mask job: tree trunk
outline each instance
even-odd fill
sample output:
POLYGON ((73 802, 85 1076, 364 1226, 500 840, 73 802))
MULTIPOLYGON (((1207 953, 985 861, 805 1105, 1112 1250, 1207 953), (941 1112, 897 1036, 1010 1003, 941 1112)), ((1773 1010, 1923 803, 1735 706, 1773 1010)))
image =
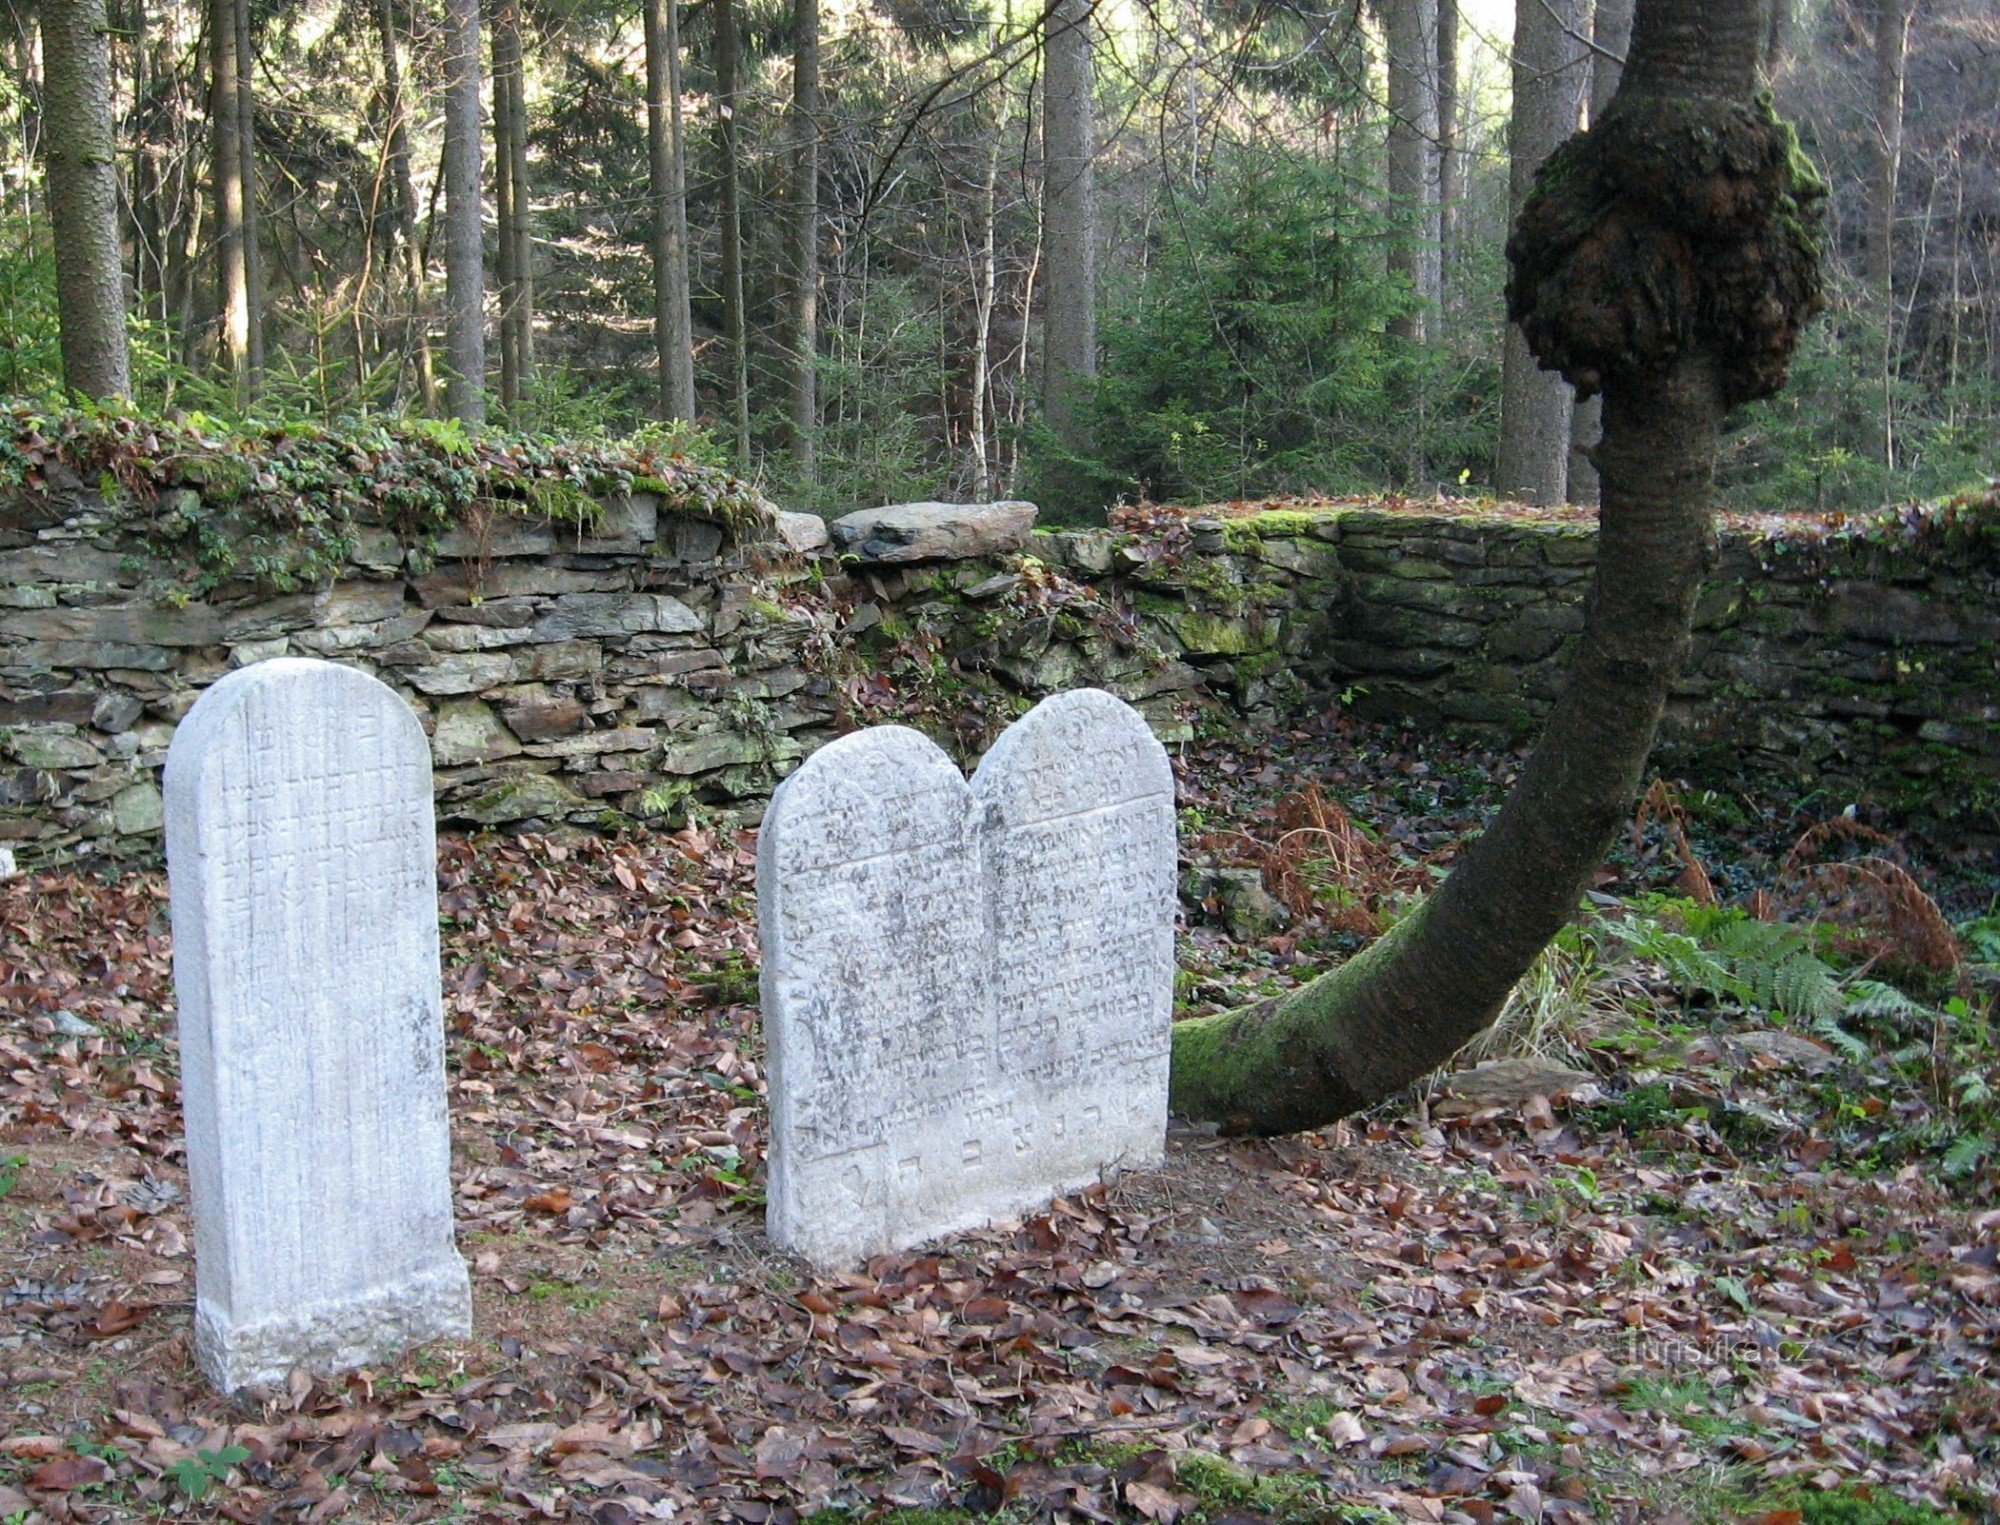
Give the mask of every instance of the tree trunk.
POLYGON ((424 305, 423 261, 418 229, 418 211, 408 139, 409 103, 407 99, 395 21, 394 0, 377 0, 376 17, 388 111, 386 141, 391 186, 394 196, 399 259, 405 287, 405 346, 414 351, 421 408, 428 415, 436 406, 434 369, 424 305))
POLYGON ((663 418, 693 421, 697 407, 694 376, 681 90, 678 0, 645 0, 650 190, 653 205, 654 325, 663 418))
POLYGON ((525 83, 518 0, 507 0, 494 11, 491 29, 498 274, 500 282, 501 395, 503 407, 513 414, 524 400, 534 366, 533 337, 532 196, 528 172, 525 83))
POLYGON ((1632 52, 1618 95, 1601 129, 1570 144, 1525 204, 1510 245, 1509 307, 1529 342, 1586 390, 1604 387, 1603 496, 1597 564, 1571 678, 1530 761, 1496 818, 1437 892, 1349 964, 1285 996, 1175 1027, 1171 1086, 1177 1111, 1241 1130, 1270 1133, 1315 1127, 1386 1098, 1443 1061, 1495 1018, 1512 987, 1570 916, 1634 800, 1664 701, 1687 644, 1694 600, 1712 555, 1711 489, 1719 429, 1728 406, 1776 391, 1800 326, 1818 306, 1818 214, 1824 188, 1799 162, 1790 132, 1753 99, 1762 32, 1761 0, 1640 0, 1632 52))
POLYGON ((790 417, 792 453, 801 478, 809 482, 814 476, 818 418, 817 375, 818 316, 819 148, 819 0, 794 0, 795 36, 792 111, 793 146, 791 395, 790 417))
POLYGON ((1897 367, 1897 311, 1895 289, 1895 223, 1902 154, 1905 83, 1909 33, 1914 9, 1913 0, 1878 0, 1874 44, 1874 151, 1870 177, 1866 276, 1875 298, 1880 331, 1881 453, 1885 466, 1894 471, 1898 462, 1893 394, 1897 367))
POLYGON ((1762 76, 1767 85, 1773 82, 1789 63, 1791 52, 1794 21, 1794 0, 1771 0, 1762 68, 1762 76))
MULTIPOLYGON (((1588 120, 1592 125, 1601 120, 1616 92, 1622 67, 1620 62, 1629 49, 1633 15, 1633 0, 1596 0, 1592 21, 1593 52, 1589 62, 1588 120)), ((1571 423, 1571 450, 1568 468, 1568 496, 1571 502, 1594 506, 1600 501, 1601 488, 1591 455, 1602 434, 1602 397, 1595 395, 1576 401, 1571 423)))
POLYGON ((210 106, 210 142, 216 227, 215 244, 217 267, 217 338, 221 360, 234 379, 239 398, 250 391, 250 297, 245 252, 245 191, 241 145, 241 94, 235 24, 235 0, 210 0, 208 11, 211 75, 210 106))
POLYGON ((485 373, 486 359, 482 230, 480 99, 480 0, 448 0, 445 75, 445 140, 443 174, 445 186, 447 350, 451 373, 447 385, 447 405, 451 415, 471 424, 486 421, 485 373))
POLYGON ((977 211, 978 238, 974 253, 974 338, 969 397, 970 442, 974 459, 974 491, 977 501, 992 501, 996 495, 992 434, 988 423, 991 363, 991 338, 998 285, 997 234, 997 196, 1000 153, 1010 114, 1011 97, 1003 87, 989 145, 977 211))
POLYGON ((511 143, 512 120, 511 93, 514 82, 513 57, 518 57, 518 47, 510 51, 509 38, 514 35, 510 0, 500 0, 493 8, 488 28, 492 76, 493 178, 496 216, 495 273, 498 292, 497 337, 500 363, 499 402, 504 413, 512 417, 520 403, 520 357, 514 307, 518 294, 513 228, 515 219, 514 156, 511 143))
POLYGON ((1457 0, 1437 0, 1436 39, 1438 208, 1439 212, 1439 305, 1442 323, 1448 329, 1456 300, 1463 191, 1463 173, 1458 138, 1459 97, 1457 60, 1460 26, 1457 0))
MULTIPOLYGON (((1576 38, 1585 35, 1586 0, 1524 0, 1516 9, 1512 74, 1514 98, 1508 133, 1510 212, 1517 217, 1544 159, 1576 130, 1588 81, 1587 51, 1576 38)), ((1539 369, 1522 334, 1510 324, 1503 354, 1502 415, 1496 489, 1502 497, 1547 506, 1566 501, 1572 392, 1559 376, 1539 369)))
POLYGON ((1391 332, 1412 342, 1424 340, 1439 294, 1438 241, 1432 224, 1437 210, 1434 146, 1438 136, 1438 94, 1435 81, 1437 24, 1436 0, 1381 0, 1389 116, 1385 188, 1397 229, 1389 251, 1389 274, 1403 279, 1413 304, 1390 324, 1391 332))
POLYGON ((507 98, 509 120, 507 136, 511 198, 509 233, 512 245, 510 255, 515 287, 508 306, 514 323, 518 390, 525 393, 535 373, 535 273, 533 227, 533 190, 529 166, 525 66, 520 34, 520 0, 513 0, 506 8, 510 82, 507 98))
POLYGON ((717 137, 720 157, 722 293, 729 368, 736 469, 747 473, 750 462, 750 405, 747 330, 743 280, 740 167, 737 134, 739 51, 734 0, 716 0, 717 137))
POLYGON ((246 293, 246 381, 248 393, 253 398, 261 388, 266 361, 265 334, 267 299, 257 161, 255 54, 249 0, 234 0, 232 15, 236 61, 236 139, 242 200, 242 247, 246 293))
POLYGON ((1045 258, 1043 416, 1058 442, 1072 454, 1087 455, 1093 446, 1088 394, 1097 374, 1097 240, 1094 171, 1094 69, 1091 31, 1093 0, 1053 0, 1046 13, 1044 88, 1043 247, 1045 258))
POLYGON ((91 398, 128 397, 131 389, 120 237, 105 0, 42 0, 41 21, 44 61, 43 98, 49 205, 54 240, 60 347, 65 388, 91 398))

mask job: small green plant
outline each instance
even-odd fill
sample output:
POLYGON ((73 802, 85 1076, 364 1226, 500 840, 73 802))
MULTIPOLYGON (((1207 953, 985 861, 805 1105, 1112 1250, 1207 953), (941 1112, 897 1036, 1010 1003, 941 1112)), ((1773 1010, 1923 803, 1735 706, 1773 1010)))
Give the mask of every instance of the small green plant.
POLYGON ((198 1450, 193 1456, 180 1459, 168 1468, 168 1473, 181 1494, 190 1501, 199 1501, 215 1486, 225 1483, 232 1468, 249 1459, 251 1453, 244 1447, 232 1445, 218 1450, 198 1450))
POLYGON ((1601 1130, 1619 1129, 1630 1135, 1638 1135, 1679 1122, 1680 1114, 1673 1104, 1670 1088, 1664 1081, 1650 1081, 1629 1089, 1615 1099, 1592 1106, 1587 1114, 1592 1125, 1601 1130))
POLYGON ((27 1163, 26 1156, 19 1154, 0 1155, 0 1199, 9 1195, 17 1184, 21 1170, 27 1163))
POLYGON ((1806 1496, 1798 1502, 1804 1525, 1961 1525, 1963 1517, 1909 1502, 1883 1491, 1861 1486, 1843 1492, 1806 1496))

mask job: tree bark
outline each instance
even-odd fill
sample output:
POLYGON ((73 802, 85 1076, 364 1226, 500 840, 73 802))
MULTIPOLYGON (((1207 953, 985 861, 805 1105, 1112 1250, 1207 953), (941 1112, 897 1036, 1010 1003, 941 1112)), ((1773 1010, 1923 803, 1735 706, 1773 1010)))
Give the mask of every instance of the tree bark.
POLYGON ((494 144, 493 181, 495 196, 495 273, 498 292, 496 338, 498 342, 500 366, 499 402, 504 413, 514 415, 521 398, 520 356, 514 306, 518 296, 513 229, 515 218, 514 158, 511 142, 513 115, 510 97, 515 75, 508 40, 513 34, 511 0, 499 0, 492 10, 488 27, 491 58, 492 127, 494 144))
POLYGON ((524 57, 520 33, 520 0, 511 0, 506 12, 510 78, 507 105, 509 113, 508 146, 511 158, 509 175, 512 199, 510 226, 511 260, 516 285, 509 305, 516 331, 518 386, 524 394, 533 379, 536 364, 534 323, 535 307, 535 282, 533 192, 528 153, 528 127, 524 57))
POLYGON ((248 393, 253 398, 261 388, 266 362, 266 281, 257 160, 255 52, 249 0, 234 0, 232 15, 236 61, 236 143, 242 199, 242 247, 246 292, 246 381, 248 393))
POLYGON ((1825 188, 1799 164, 1791 134, 1753 100, 1762 31, 1761 0, 1640 0, 1631 59, 1603 130, 1571 144, 1525 204, 1510 245, 1509 305, 1526 339, 1581 386, 1605 391, 1600 540, 1585 625, 1566 688, 1530 761, 1496 818, 1437 892, 1346 966, 1278 999, 1175 1027, 1171 1087, 1176 1110, 1238 1130, 1271 1133, 1315 1127, 1386 1098, 1443 1061, 1495 1018, 1513 986, 1570 916, 1635 797, 1659 717, 1688 641, 1693 604, 1712 554, 1712 483, 1717 440, 1727 406, 1776 391, 1800 325, 1818 308, 1818 204, 1825 188))
POLYGON ((394 13, 394 0, 378 0, 375 11, 388 111, 386 142, 391 186, 394 197, 399 260, 405 287, 405 346, 414 351, 421 408, 427 414, 436 411, 435 376, 424 304, 423 260, 418 230, 418 211, 408 139, 409 103, 407 99, 394 13))
POLYGON ((1094 166, 1094 70, 1091 28, 1094 0, 1053 0, 1046 14, 1044 85, 1043 251, 1045 258, 1043 416, 1059 443, 1072 454, 1087 455, 1093 446, 1088 397, 1097 373, 1097 241, 1094 166))
POLYGON ((654 323, 663 418, 692 421, 697 411, 693 356, 681 86, 678 0, 645 0, 650 191, 653 205, 654 323))
POLYGON ((747 331, 743 278, 740 166, 737 133, 739 101, 739 52, 735 0, 716 0, 717 137, 720 161, 722 298, 728 355, 735 461, 738 470, 748 472, 750 461, 750 404, 747 331))
POLYGON ((792 310, 790 400, 791 445, 795 464, 804 481, 814 476, 818 421, 817 356, 818 339, 819 127, 819 0, 794 0, 795 34, 792 110, 793 147, 792 264, 792 310))
POLYGON ((996 496, 992 436, 988 420, 990 387, 992 326, 998 289, 997 233, 997 197, 1000 153, 1010 114, 1011 97, 1003 87, 988 149, 976 216, 978 237, 974 252, 974 338, 968 408, 971 446, 974 460, 974 494, 979 501, 990 501, 996 496))
POLYGON ((1442 325, 1449 329, 1456 299, 1463 192, 1463 169, 1458 141, 1458 60, 1459 26, 1458 0, 1437 0, 1436 40, 1438 205, 1439 209, 1439 307, 1442 325))
POLYGON ((235 0, 210 0, 208 11, 211 77, 209 116, 213 195, 216 227, 217 341, 221 360, 233 378, 239 398, 250 391, 250 298, 245 245, 245 188, 240 143, 241 94, 235 24, 235 0))
POLYGON ((1893 393, 1897 367, 1897 311, 1895 287, 1895 224, 1902 155, 1905 84, 1909 33, 1914 11, 1913 0, 1877 0, 1873 69, 1874 135, 1869 194, 1869 221, 1866 248, 1866 276, 1875 298, 1880 333, 1881 453, 1885 466, 1894 471, 1898 452, 1893 393))
POLYGON ((500 279, 500 336, 502 355, 502 403, 510 413, 520 408, 534 369, 532 227, 532 190, 528 171, 524 60, 521 42, 519 0, 505 0, 494 12, 491 27, 498 275, 500 279))
POLYGON ((1406 284, 1413 304, 1390 323, 1391 332, 1416 343, 1426 338, 1440 290, 1439 243, 1434 224, 1438 209, 1435 150, 1439 127, 1436 75, 1437 29, 1436 0, 1381 0, 1387 76, 1388 132, 1385 189, 1397 225, 1389 253, 1389 272, 1406 284))
POLYGON ((482 424, 486 416, 486 349, 482 231, 480 96, 480 0, 447 0, 444 178, 445 189, 447 348, 450 372, 447 384, 447 405, 451 415, 467 423, 482 424))
MULTIPOLYGON (((1586 0, 1523 0, 1516 8, 1512 77, 1514 97, 1508 132, 1510 212, 1517 217, 1544 159, 1576 130, 1588 80, 1587 51, 1577 38, 1586 35, 1586 0)), ((1502 497, 1547 506, 1566 501, 1572 392, 1558 375, 1538 369, 1532 352, 1516 326, 1508 325, 1503 356, 1502 413, 1496 488, 1502 497)))
POLYGON ((60 344, 64 384, 71 392, 100 399, 131 395, 111 100, 111 79, 104 0, 42 0, 41 24, 44 59, 43 95, 49 206, 54 239, 60 344))
MULTIPOLYGON (((1588 119, 1592 125, 1601 120, 1614 97, 1622 70, 1621 61, 1629 49, 1633 15, 1633 0, 1596 0, 1592 20, 1593 53, 1589 61, 1588 119)), ((1596 395, 1576 401, 1571 424, 1571 450, 1568 468, 1568 496, 1571 502, 1595 506, 1600 500, 1601 489, 1592 454, 1602 434, 1602 397, 1596 395)))

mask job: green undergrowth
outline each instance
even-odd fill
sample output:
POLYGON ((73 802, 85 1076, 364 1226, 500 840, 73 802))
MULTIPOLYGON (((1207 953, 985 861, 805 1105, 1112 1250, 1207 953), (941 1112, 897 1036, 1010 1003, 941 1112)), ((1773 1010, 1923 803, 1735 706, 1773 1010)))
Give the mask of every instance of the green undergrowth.
POLYGON ((582 441, 469 429, 456 421, 392 416, 331 421, 272 420, 225 425, 198 415, 166 421, 106 406, 53 412, 18 403, 0 411, 0 523, 37 527, 74 510, 77 491, 96 493, 142 563, 159 568, 183 597, 237 581, 276 593, 323 585, 338 575, 369 525, 389 531, 420 572, 434 556, 437 538, 451 528, 482 529, 496 515, 547 520, 584 532, 601 516, 603 500, 633 493, 656 493, 668 513, 715 521, 741 533, 767 524, 770 506, 755 488, 700 458, 707 453, 698 437, 655 431, 620 441, 582 441))
POLYGON ((1524 980, 1486 1048, 1493 1052, 1537 1052, 1641 1075, 1586 1112, 1591 1127, 1640 1137, 1692 1121, 1708 1123, 1748 1144, 1816 1136, 1832 1144, 1849 1168, 1889 1170, 1918 1161, 1960 1190, 1985 1198, 2000 1192, 2000 1042, 1993 1030, 1990 996, 1978 994, 1971 976, 2000 944, 2000 924, 1990 917, 1964 922, 1955 931, 1967 964, 1947 973, 1904 972, 1895 984, 1881 976, 1886 959, 1879 948, 1856 947, 1851 929, 1820 922, 1762 921, 1741 910, 1655 895, 1636 898, 1565 930, 1524 980), (1787 1063, 1778 1111, 1753 1097, 1738 1105, 1725 1091, 1691 1089, 1671 1079, 1689 1046, 1708 1033, 1750 1033, 1785 1029, 1820 1045, 1824 1060, 1802 1067, 1787 1063))

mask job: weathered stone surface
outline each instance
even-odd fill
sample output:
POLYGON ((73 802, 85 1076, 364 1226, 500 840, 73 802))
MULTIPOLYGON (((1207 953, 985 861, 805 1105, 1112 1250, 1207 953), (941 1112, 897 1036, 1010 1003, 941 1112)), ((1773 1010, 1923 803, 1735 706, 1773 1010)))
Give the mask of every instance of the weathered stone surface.
POLYGON ((586 711, 582 703, 574 698, 550 696, 546 690, 537 685, 526 692, 516 691, 499 695, 501 715, 509 729, 524 741, 538 741, 569 734, 579 729, 583 723, 586 711))
POLYGON ((483 524, 453 528, 438 536, 436 554, 439 558, 468 559, 539 556, 546 556, 558 548, 556 535, 550 523, 492 514, 483 524))
POLYGON ((862 510, 837 518, 829 529, 839 551, 870 563, 898 563, 960 559, 1018 551, 1027 546, 1037 514, 1035 505, 1020 500, 978 504, 913 503, 862 510))
POLYGON ((787 550, 796 554, 805 554, 825 547, 829 542, 830 535, 825 519, 817 514, 780 511, 776 517, 775 538, 787 550))
POLYGON ((165 821, 162 792, 150 782, 133 783, 120 791, 112 798, 111 813, 114 826, 121 835, 135 836, 159 830, 165 821))
POLYGON ((515 659, 507 653, 479 653, 447 654, 425 664, 408 668, 404 675, 413 686, 424 693, 434 695, 468 694, 505 684, 516 675, 515 659))
POLYGON ((467 799, 453 805, 449 813, 453 818, 488 825, 539 818, 559 819, 589 804, 549 774, 524 772, 497 780, 467 799))
POLYGON ((54 722, 76 726, 89 723, 100 700, 98 691, 90 689, 69 689, 50 692, 23 692, 0 698, 0 727, 54 722))
POLYGON ((692 736, 683 741, 668 744, 663 750, 658 766, 661 772, 679 775, 694 775, 731 765, 752 763, 764 760, 767 748, 761 740, 732 731, 719 731, 692 736))
POLYGON ((758 871, 764 1005, 773 1118, 769 1205, 771 1237, 823 1264, 837 1264, 1030 1209, 1118 1164, 1154 1161, 1163 1150, 1172 975, 1174 821, 1171 771, 1141 717, 1108 694, 1082 690, 1047 701, 1004 734, 969 785, 939 748, 914 731, 887 726, 841 738, 811 757, 781 787, 764 819, 758 871))
POLYGON ((123 669, 164 672, 174 666, 173 652, 157 646, 104 641, 51 640, 27 645, 18 654, 18 660, 26 667, 45 671, 64 668, 87 670, 123 669))
POLYGON ((16 729, 6 737, 6 749, 24 767, 49 770, 65 770, 97 766, 105 760, 103 754, 88 741, 67 728, 37 728, 16 729))
POLYGON ((188 1162, 196 1228, 196 1354, 220 1389, 281 1382, 297 1367, 331 1374, 377 1360, 409 1342, 466 1334, 470 1315, 468 1274, 453 1245, 429 753, 414 715, 386 686, 354 670, 307 659, 279 659, 235 672, 209 689, 178 731, 168 760, 166 809, 188 1162))
POLYGON ((476 699, 450 700, 440 706, 431 739, 432 761, 440 768, 495 761, 522 753, 522 744, 483 701, 476 699))
POLYGON ((579 593, 561 595, 532 628, 529 639, 536 642, 558 642, 584 637, 613 637, 647 633, 689 633, 703 628, 701 618, 683 602, 669 595, 630 593, 579 593))

